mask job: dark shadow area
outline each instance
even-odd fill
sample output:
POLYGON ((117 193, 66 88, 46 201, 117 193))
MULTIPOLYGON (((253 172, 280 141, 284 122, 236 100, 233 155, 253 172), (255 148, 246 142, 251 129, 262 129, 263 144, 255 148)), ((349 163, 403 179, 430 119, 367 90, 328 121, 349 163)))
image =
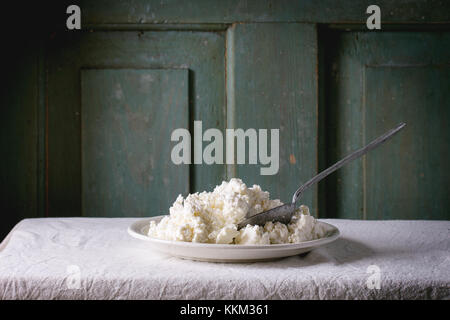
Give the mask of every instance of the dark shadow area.
MULTIPOLYGON (((318 111, 318 170, 319 172, 324 170, 336 162, 336 145, 337 147, 336 134, 337 128, 335 119, 338 117, 338 108, 334 106, 331 97, 336 98, 337 92, 333 92, 333 80, 337 71, 337 65, 332 62, 336 60, 340 51, 339 46, 339 31, 331 29, 325 26, 318 25, 318 102, 319 106, 318 111)), ((333 173, 322 181, 318 183, 318 209, 320 218, 338 218, 339 214, 336 203, 338 198, 337 181, 337 174, 333 173)))
POLYGON ((42 133, 42 110, 37 107, 41 102, 40 88, 39 81, 42 76, 42 63, 39 59, 43 45, 53 32, 66 29, 67 10, 68 5, 80 3, 77 1, 45 1, 22 1, 9 3, 4 9, 0 25, 2 25, 4 46, 1 53, 3 63, 0 96, 1 121, 0 126, 0 147, 2 151, 2 165, 0 171, 0 241, 4 239, 8 233, 16 223, 25 218, 45 216, 43 201, 44 183, 43 161, 44 143, 42 133))

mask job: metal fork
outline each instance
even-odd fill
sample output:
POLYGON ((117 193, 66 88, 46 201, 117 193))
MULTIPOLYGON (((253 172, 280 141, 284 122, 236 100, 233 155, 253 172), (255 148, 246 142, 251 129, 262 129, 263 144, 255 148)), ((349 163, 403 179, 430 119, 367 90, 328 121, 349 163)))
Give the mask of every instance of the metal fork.
POLYGON ((323 179, 346 164, 360 157, 378 146, 390 138, 402 129, 407 123, 402 123, 380 136, 365 146, 355 151, 318 174, 297 189, 292 198, 292 202, 252 216, 238 224, 238 229, 245 227, 247 224, 254 225, 263 225, 269 221, 278 221, 284 223, 289 223, 293 214, 294 214, 296 201, 299 199, 303 192, 311 186, 323 179))

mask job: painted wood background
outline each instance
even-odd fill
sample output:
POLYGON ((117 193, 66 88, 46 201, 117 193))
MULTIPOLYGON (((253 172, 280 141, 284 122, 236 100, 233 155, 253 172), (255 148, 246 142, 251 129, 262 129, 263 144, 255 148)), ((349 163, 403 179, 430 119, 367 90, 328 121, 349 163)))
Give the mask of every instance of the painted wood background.
POLYGON ((69 32, 65 27, 65 1, 55 5, 41 3, 24 18, 24 30, 14 29, 4 35, 10 50, 5 50, 1 101, 2 117, 0 148, 3 153, 1 170, 0 238, 4 237, 14 224, 26 217, 66 216, 142 216, 159 214, 180 193, 210 190, 223 180, 237 175, 250 184, 258 184, 286 202, 297 186, 332 162, 401 121, 407 121, 408 127, 392 142, 330 177, 304 195, 303 202, 311 207, 314 216, 366 219, 449 219, 449 128, 450 2, 437 0, 381 0, 377 3, 382 9, 382 32, 365 30, 366 10, 371 1, 239 1, 130 0, 126 1, 79 1, 82 12, 82 30, 69 32), (169 134, 176 127, 187 127, 192 131, 194 120, 202 120, 204 131, 208 128, 280 128, 280 171, 276 176, 259 176, 260 166, 240 165, 193 165, 175 168, 168 162, 155 161, 165 157, 172 146, 169 134))

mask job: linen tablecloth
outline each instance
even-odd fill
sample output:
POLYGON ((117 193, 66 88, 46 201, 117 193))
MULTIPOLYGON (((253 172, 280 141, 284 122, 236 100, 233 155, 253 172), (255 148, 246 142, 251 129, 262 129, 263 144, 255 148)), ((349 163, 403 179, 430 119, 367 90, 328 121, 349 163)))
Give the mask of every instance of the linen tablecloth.
POLYGON ((295 256, 274 261, 251 263, 215 263, 184 260, 155 252, 148 248, 146 242, 133 238, 127 234, 127 227, 138 219, 132 218, 41 218, 22 220, 0 245, 0 298, 5 299, 446 299, 450 298, 450 221, 366 221, 331 219, 322 220, 337 226, 341 232, 341 237, 334 242, 312 251, 304 256, 295 256))

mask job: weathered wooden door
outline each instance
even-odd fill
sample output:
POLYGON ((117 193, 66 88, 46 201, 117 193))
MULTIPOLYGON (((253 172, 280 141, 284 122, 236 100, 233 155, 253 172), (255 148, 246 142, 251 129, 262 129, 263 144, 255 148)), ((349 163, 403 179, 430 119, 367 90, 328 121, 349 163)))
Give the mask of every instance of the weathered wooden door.
POLYGON ((1 99, 3 114, 1 149, 4 153, 0 170, 1 187, 1 212, 0 238, 19 220, 28 217, 63 216, 148 216, 167 213, 167 209, 178 194, 211 189, 225 179, 240 177, 248 184, 259 184, 276 198, 286 201, 300 184, 339 158, 402 121, 407 123, 406 129, 392 141, 333 175, 307 192, 301 201, 310 206, 313 214, 319 217, 365 218, 449 219, 449 92, 449 45, 450 2, 435 0, 378 1, 382 18, 381 31, 370 31, 366 27, 368 1, 183 1, 81 1, 82 30, 68 30, 65 25, 66 13, 64 4, 36 5, 36 12, 28 10, 33 19, 21 19, 25 32, 20 33, 14 28, 16 16, 11 15, 5 42, 9 44, 6 54, 1 99), (279 129, 279 172, 272 176, 260 175, 261 164, 174 165, 170 159, 170 133, 177 128, 193 129, 193 120, 201 120, 203 128, 279 129))

